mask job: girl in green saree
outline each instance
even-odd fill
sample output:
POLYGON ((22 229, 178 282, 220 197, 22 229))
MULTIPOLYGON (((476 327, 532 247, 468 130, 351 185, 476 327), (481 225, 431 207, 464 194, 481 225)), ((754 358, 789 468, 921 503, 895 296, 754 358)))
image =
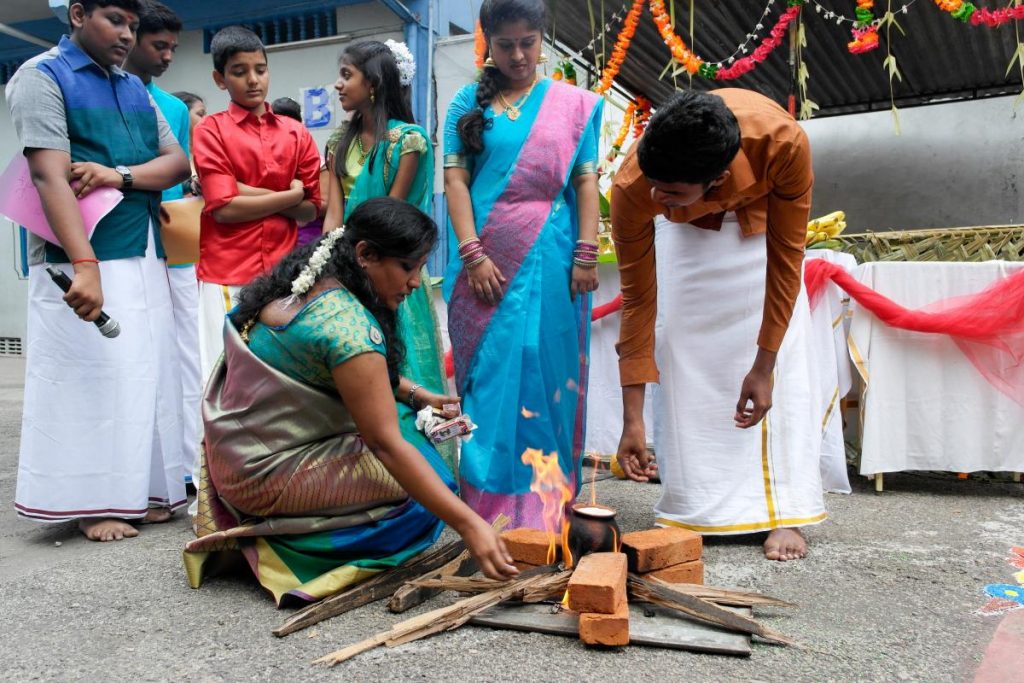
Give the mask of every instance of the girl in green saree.
POLYGON ((453 398, 415 386, 401 374, 403 347, 396 330, 395 310, 419 287, 422 267, 437 238, 437 227, 429 217, 405 202, 376 197, 354 211, 345 229, 335 230, 290 254, 270 272, 244 288, 224 327, 225 352, 214 371, 204 397, 205 451, 199 494, 199 538, 186 546, 185 565, 192 587, 199 587, 211 553, 240 550, 258 579, 280 604, 316 600, 399 564, 433 544, 445 522, 460 534, 485 575, 501 580, 517 573, 502 543, 491 527, 455 495, 455 479, 450 467, 422 433, 397 419, 396 405, 439 407, 453 398))
MULTIPOLYGON (((425 130, 414 123, 409 96, 409 87, 415 74, 413 56, 402 42, 366 40, 346 46, 339 59, 339 77, 335 85, 342 108, 351 114, 351 119, 341 125, 328 142, 328 167, 332 169, 324 227, 325 233, 342 225, 359 205, 371 198, 386 196, 406 201, 430 216, 433 193, 434 163, 433 150, 425 130)), ((402 374, 433 392, 447 393, 447 383, 444 375, 438 324, 429 275, 425 269, 421 275, 422 284, 398 309, 398 333, 406 348, 406 357, 402 369, 402 374)), ((454 462, 454 447, 449 444, 440 449, 447 460, 454 462)), ((402 421, 414 421, 415 417, 410 411, 399 409, 402 421)))

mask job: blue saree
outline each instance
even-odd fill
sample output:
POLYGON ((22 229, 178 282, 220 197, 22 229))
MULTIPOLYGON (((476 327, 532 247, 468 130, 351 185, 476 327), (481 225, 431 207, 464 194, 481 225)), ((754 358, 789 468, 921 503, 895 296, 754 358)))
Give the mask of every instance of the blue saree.
POLYGON ((530 492, 532 469, 520 460, 527 448, 557 453, 560 467, 570 485, 578 492, 584 430, 591 301, 589 295, 572 300, 570 290, 572 255, 578 235, 577 197, 571 180, 577 175, 596 172, 602 100, 587 91, 547 79, 539 81, 514 122, 489 110, 483 135, 484 150, 477 156, 465 155, 455 128, 460 117, 475 106, 476 83, 463 87, 452 102, 445 125, 445 166, 465 166, 470 172, 470 192, 477 233, 488 255, 507 279, 503 298, 496 307, 481 302, 470 289, 457 252, 457 239, 449 239, 452 249, 444 284, 458 390, 479 428, 463 446, 460 461, 461 494, 467 503, 488 520, 503 512, 512 518, 512 527, 543 528, 541 499, 530 492))

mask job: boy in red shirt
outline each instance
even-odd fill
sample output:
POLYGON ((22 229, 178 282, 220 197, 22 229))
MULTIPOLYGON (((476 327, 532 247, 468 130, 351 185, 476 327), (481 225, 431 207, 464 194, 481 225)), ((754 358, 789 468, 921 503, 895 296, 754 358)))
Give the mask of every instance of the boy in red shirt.
POLYGON ((200 258, 196 273, 200 284, 200 354, 203 377, 208 378, 223 349, 222 333, 225 315, 241 287, 266 272, 296 245, 298 224, 314 220, 320 202, 319 179, 320 157, 315 143, 305 126, 291 118, 275 115, 266 101, 269 84, 269 71, 264 45, 254 33, 236 25, 218 31, 211 43, 214 66, 213 79, 218 87, 228 92, 231 101, 227 110, 204 118, 194 129, 193 153, 205 203, 201 219, 200 258))

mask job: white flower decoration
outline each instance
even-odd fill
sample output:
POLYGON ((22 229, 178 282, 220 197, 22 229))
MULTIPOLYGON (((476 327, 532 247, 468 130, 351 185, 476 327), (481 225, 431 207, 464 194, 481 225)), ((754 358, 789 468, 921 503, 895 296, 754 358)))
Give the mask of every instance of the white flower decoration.
POLYGON ((416 73, 416 66, 414 58, 407 45, 403 42, 399 42, 392 39, 387 39, 384 44, 391 50, 396 62, 400 76, 400 83, 404 88, 411 85, 416 73))
POLYGON ((319 277, 329 259, 335 243, 343 236, 346 227, 342 226, 329 233, 312 254, 308 263, 292 283, 291 288, 292 296, 297 298, 302 296, 311 289, 319 277))

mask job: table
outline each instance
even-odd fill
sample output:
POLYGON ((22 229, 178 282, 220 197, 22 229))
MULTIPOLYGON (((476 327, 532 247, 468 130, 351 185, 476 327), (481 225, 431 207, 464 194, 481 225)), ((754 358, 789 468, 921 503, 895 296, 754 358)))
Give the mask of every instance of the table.
MULTIPOLYGON (((889 327, 853 303, 849 342, 851 356, 865 386, 862 404, 862 450, 860 473, 875 478, 877 491, 882 489, 882 473, 912 470, 960 472, 985 471, 1024 471, 1024 407, 991 386, 947 335, 910 332, 889 327)), ((990 261, 978 263, 877 262, 860 265, 853 273, 859 281, 907 308, 920 308, 950 297, 975 293, 1024 267, 1024 263, 990 261)))

